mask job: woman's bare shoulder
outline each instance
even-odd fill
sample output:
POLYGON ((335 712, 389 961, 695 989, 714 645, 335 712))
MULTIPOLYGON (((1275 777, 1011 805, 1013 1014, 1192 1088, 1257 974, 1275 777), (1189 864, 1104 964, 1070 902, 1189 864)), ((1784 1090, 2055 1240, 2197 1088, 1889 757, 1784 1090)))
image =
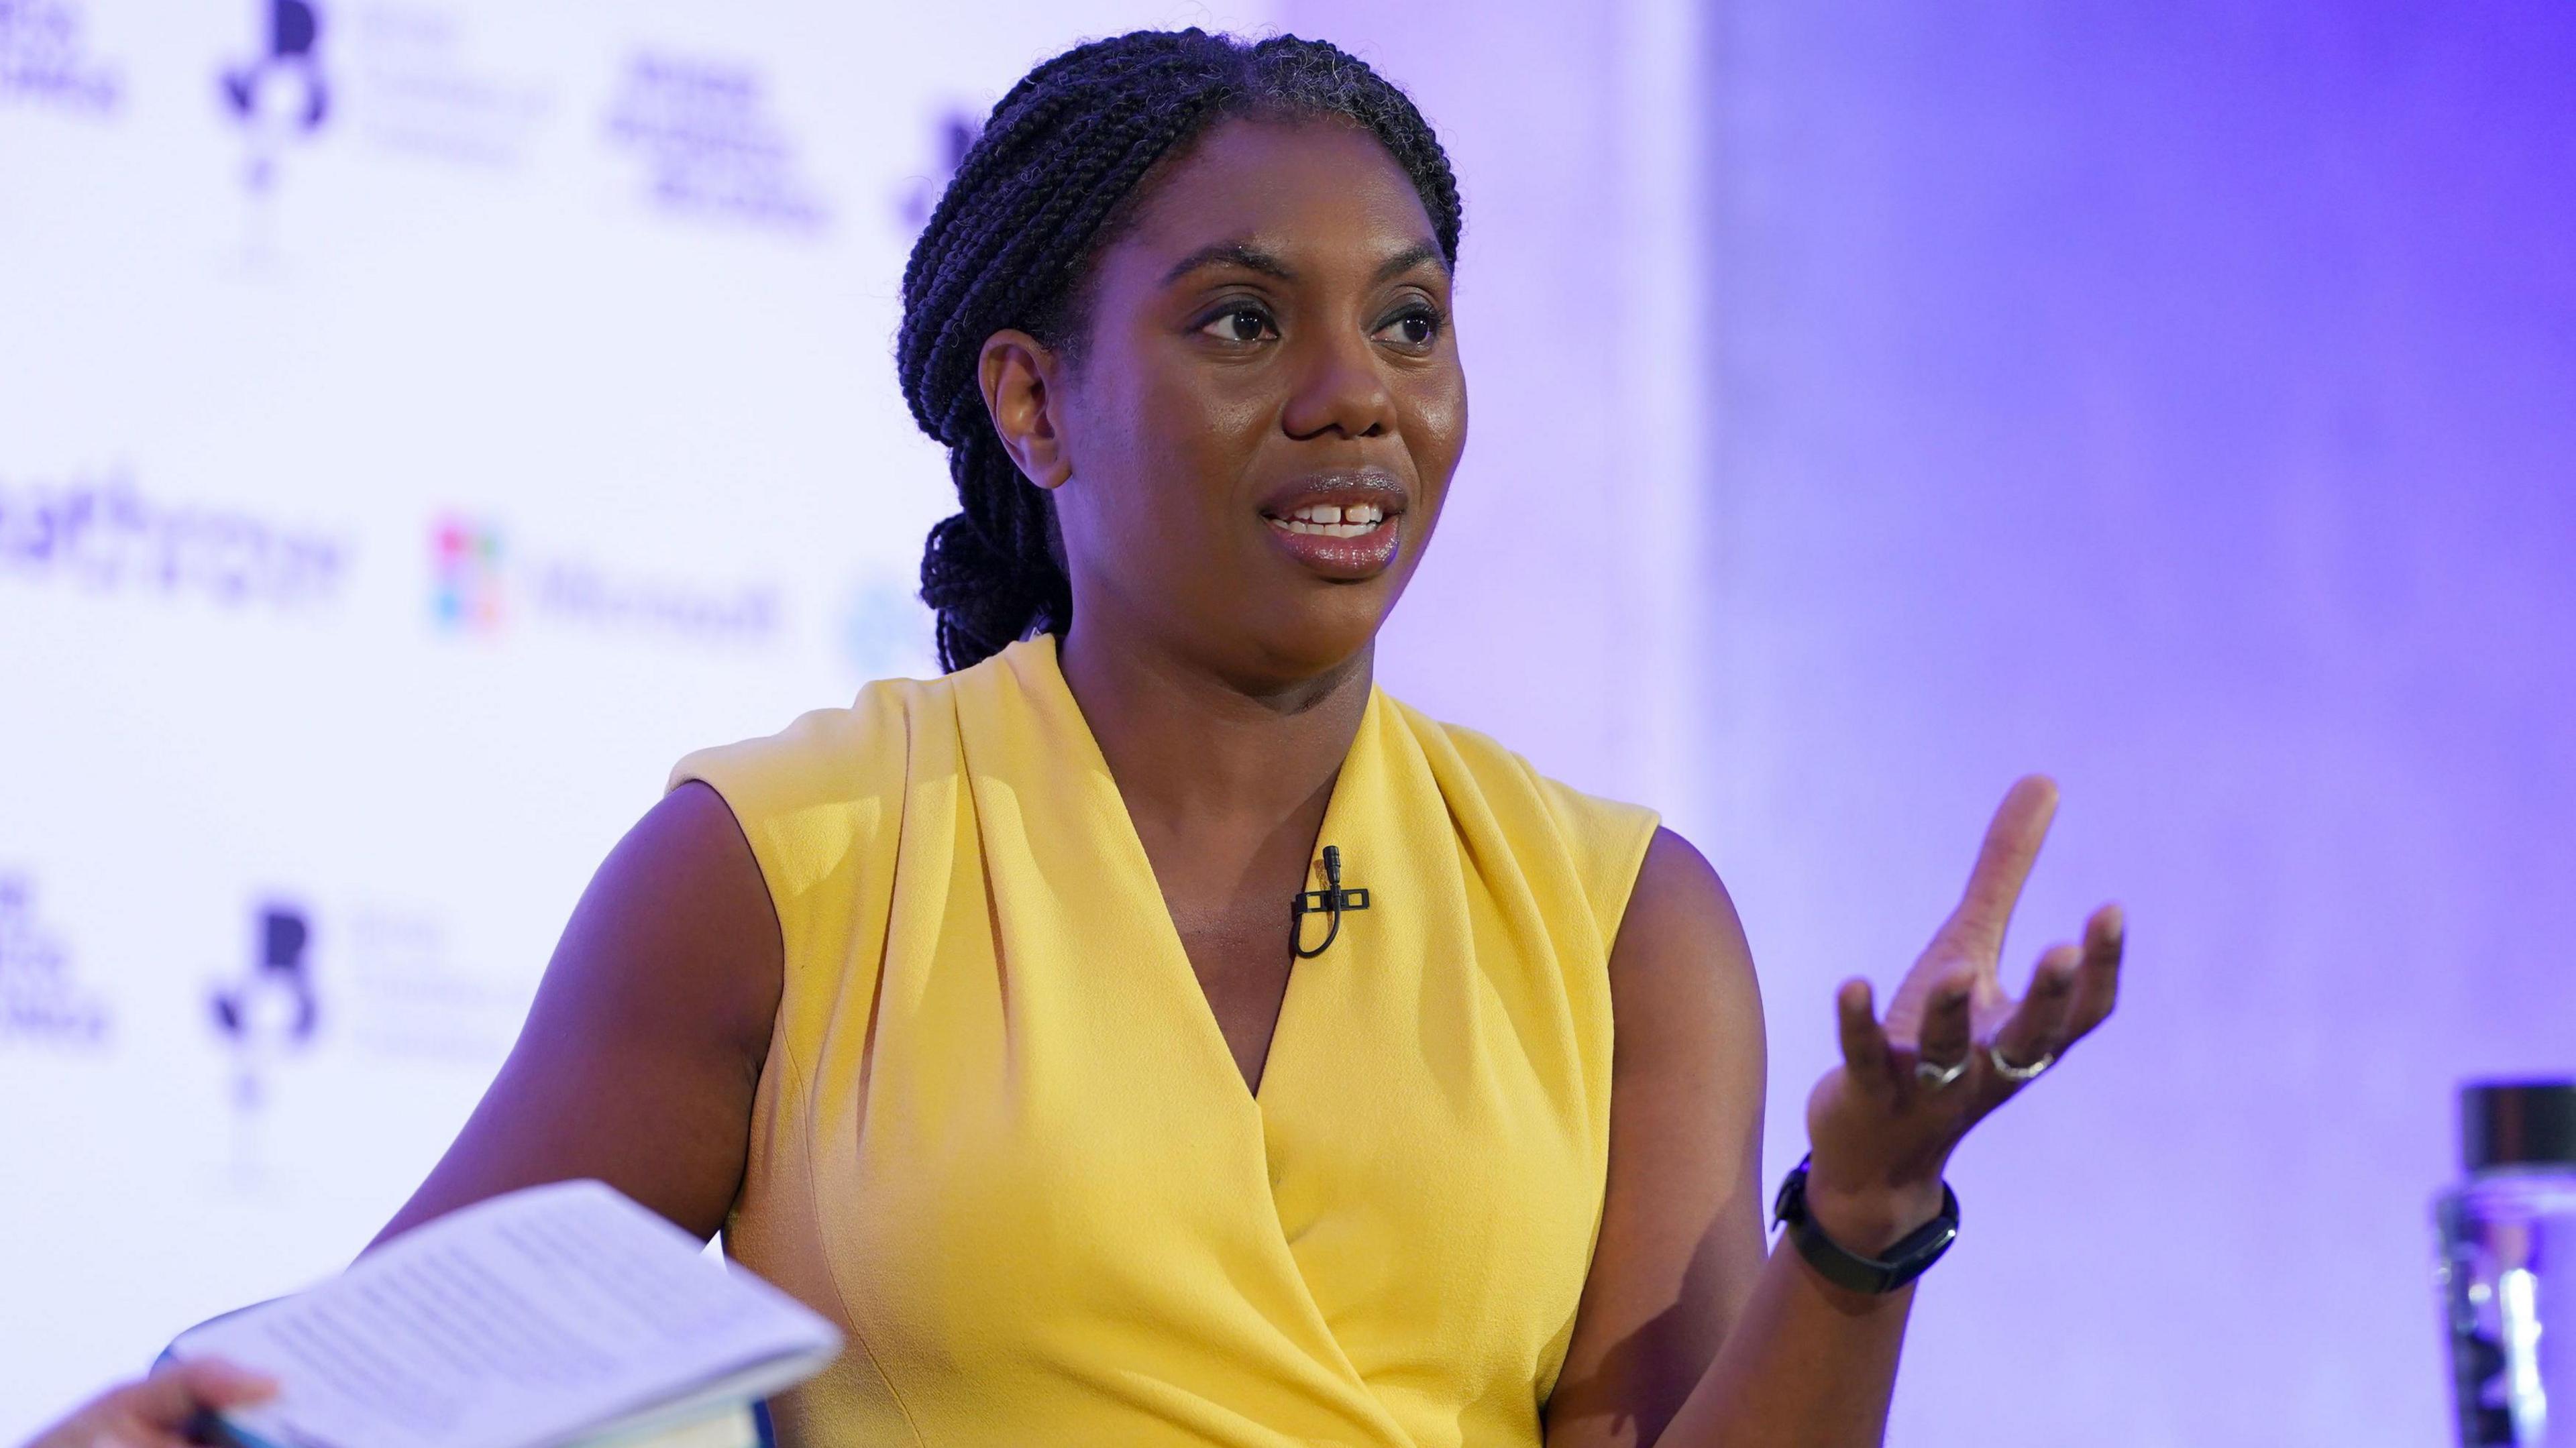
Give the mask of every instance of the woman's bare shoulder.
POLYGON ((1550 1448, 1652 1441, 1694 1387, 1745 1303, 1762 1263, 1760 1149, 1766 1067, 1762 1006, 1744 933, 1723 883, 1704 857, 1677 833, 1659 826, 1645 851, 1609 963, 1615 1040, 1609 1164, 1602 1228, 1563 1372, 1548 1407, 1550 1448))
POLYGON ((496 1079, 443 1158, 377 1240, 489 1196, 545 1181, 598 1177, 701 1237, 718 1230, 739 1186, 749 1139, 751 1108, 783 987, 783 946, 767 885, 729 805, 704 783, 681 783, 653 806, 608 855, 576 907, 548 966, 521 1034, 496 1079))

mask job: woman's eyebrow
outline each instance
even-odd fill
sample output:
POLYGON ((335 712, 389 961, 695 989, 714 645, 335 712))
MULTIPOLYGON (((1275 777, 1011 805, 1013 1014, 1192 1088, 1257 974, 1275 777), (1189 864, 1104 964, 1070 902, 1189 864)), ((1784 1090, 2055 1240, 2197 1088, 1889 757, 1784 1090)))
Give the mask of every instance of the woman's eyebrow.
POLYGON ((1283 281, 1293 281, 1296 273, 1272 252, 1248 242, 1228 241, 1205 246, 1183 258, 1166 273, 1162 285, 1168 287, 1194 271, 1210 266, 1233 265, 1283 281))
POLYGON ((1436 246, 1426 241, 1417 243, 1397 253, 1380 266, 1374 280, 1379 283, 1384 283, 1426 262, 1436 264, 1445 275, 1449 270, 1446 260, 1436 246))
MULTIPOLYGON (((1211 244, 1186 255, 1167 272, 1161 283, 1167 288, 1195 271, 1212 266, 1235 266, 1282 281, 1294 282, 1297 272, 1275 253, 1251 242, 1236 240, 1211 244)), ((1450 269, 1438 247, 1429 241, 1420 241, 1394 254, 1378 267, 1373 281, 1381 284, 1425 263, 1436 265, 1444 274, 1450 269)))

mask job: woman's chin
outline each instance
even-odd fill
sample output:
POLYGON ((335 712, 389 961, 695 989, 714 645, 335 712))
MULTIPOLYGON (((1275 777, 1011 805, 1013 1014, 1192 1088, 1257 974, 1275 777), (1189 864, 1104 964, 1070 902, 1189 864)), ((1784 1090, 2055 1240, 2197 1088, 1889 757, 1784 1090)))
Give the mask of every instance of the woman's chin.
POLYGON ((1368 656, 1391 603, 1391 580, 1382 576, 1362 583, 1299 591, 1307 596, 1283 601, 1275 608, 1265 610, 1245 635, 1256 641, 1267 671, 1285 685, 1327 678, 1368 656))

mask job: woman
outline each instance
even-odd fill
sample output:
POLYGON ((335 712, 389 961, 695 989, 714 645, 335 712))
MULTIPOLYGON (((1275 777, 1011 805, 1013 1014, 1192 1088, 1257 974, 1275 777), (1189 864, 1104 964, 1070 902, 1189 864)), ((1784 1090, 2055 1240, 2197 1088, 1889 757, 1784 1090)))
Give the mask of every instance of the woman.
POLYGON ((1960 906, 1878 1019, 1864 981, 1838 995, 1844 1058, 1809 1101, 1812 1165, 1786 1203, 1799 1249, 1765 1254, 1758 1164, 1765 1044, 1754 975, 1732 907, 1706 862, 1646 813, 1555 786, 1485 738, 1433 723, 1372 689, 1372 640, 1428 544, 1466 437, 1466 389, 1449 310, 1461 212, 1443 151, 1402 93, 1332 46, 1286 38, 1248 46, 1195 32, 1127 34, 1049 60, 1004 98, 928 224, 906 273, 898 368, 916 419, 947 447, 964 510, 934 530, 923 570, 948 676, 880 685, 773 738, 697 755, 603 867, 570 924, 516 1050, 457 1142, 387 1234, 504 1189, 577 1175, 602 1177, 783 1285, 850 1330, 843 1361, 778 1408, 790 1443, 1862 1444, 1880 1436, 1911 1288, 1951 1219, 1941 1170, 1964 1130, 2108 1014, 2121 946, 2115 910, 2042 957, 2028 997, 2008 999, 1994 969, 2004 925, 2054 804, 2042 779, 2007 796, 1960 906))

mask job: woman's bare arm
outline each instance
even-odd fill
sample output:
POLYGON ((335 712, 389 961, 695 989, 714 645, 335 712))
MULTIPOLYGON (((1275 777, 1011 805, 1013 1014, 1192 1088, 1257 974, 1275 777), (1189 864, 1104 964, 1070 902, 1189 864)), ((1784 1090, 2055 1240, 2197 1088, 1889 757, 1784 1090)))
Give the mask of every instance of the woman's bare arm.
MULTIPOLYGON (((1794 1249, 1764 1255, 1758 1158, 1762 1108, 1762 1014, 1741 929, 1716 875, 1679 837, 1661 832, 1649 851, 1610 962, 1617 1041, 1608 1203, 1564 1373, 1548 1407, 1548 1448, 1660 1443, 1667 1448, 1859 1448, 1881 1442, 1913 1286, 1873 1297, 1827 1283, 1794 1249)), ((2044 953, 2028 994, 2016 1002, 1995 981, 2004 928, 2055 807, 2055 786, 2036 777, 2018 783, 1996 815, 1960 906, 1906 976, 1881 1023, 1865 981, 1846 981, 1836 997, 1844 1061, 1819 1082, 1806 1112, 1815 1161, 1808 1199, 1815 1224, 1847 1250, 1874 1256, 1935 1215, 1947 1156, 1970 1127, 2022 1087, 1991 1068, 1989 1050, 2016 1064, 2052 1059, 2107 1018, 2115 997, 2125 931, 2116 906, 2089 919, 2081 942, 2044 953), (1916 1062, 1966 1063, 1939 1085, 1916 1079, 1916 1062)))
POLYGON ((783 987, 781 934, 763 876, 729 808, 710 786, 690 782, 658 802, 609 854, 572 915, 510 1056, 459 1135, 417 1191, 376 1238, 377 1243, 459 1207, 523 1186, 582 1177, 598 1178, 702 1238, 720 1229, 744 1170, 752 1103, 783 987))
POLYGON ((1760 1147, 1767 1064, 1762 1006, 1752 962, 1735 910, 1715 872, 1687 841, 1665 829, 1649 846, 1616 940, 1609 966, 1616 1034, 1608 1188, 1603 1223, 1565 1364, 1547 1409, 1548 1448, 1602 1448, 1653 1443, 1702 1378, 1752 1297, 1765 1265, 1760 1147))

